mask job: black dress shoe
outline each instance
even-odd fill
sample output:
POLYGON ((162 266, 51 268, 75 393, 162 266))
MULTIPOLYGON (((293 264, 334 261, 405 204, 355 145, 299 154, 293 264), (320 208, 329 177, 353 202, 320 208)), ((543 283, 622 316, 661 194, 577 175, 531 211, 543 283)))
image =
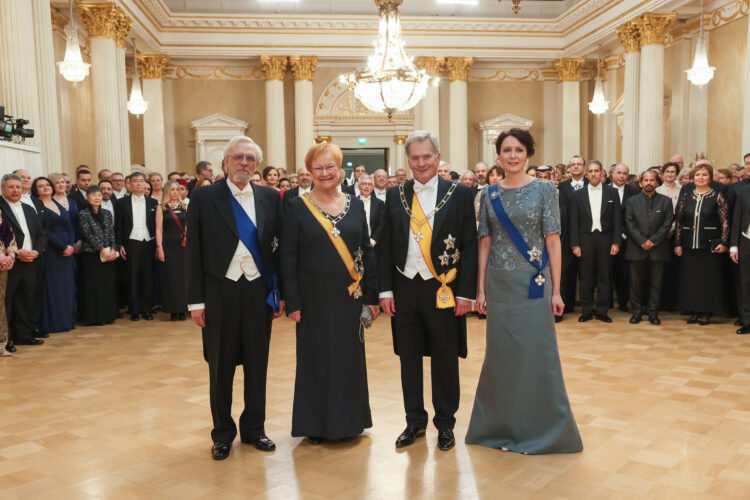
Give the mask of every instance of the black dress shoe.
POLYGON ((662 323, 661 322, 657 314, 651 314, 653 315, 649 315, 649 323, 653 325, 659 325, 662 323))
POLYGON ((125 317, 125 313, 121 312, 118 312, 117 314, 117 318, 119 319, 123 319, 125 317))
POLYGON ((309 443, 312 445, 318 445, 322 443, 323 442, 323 438, 322 437, 314 436, 308 436, 307 438, 309 443))
POLYGON ((15 340, 15 344, 18 345, 40 345, 44 343, 44 341, 39 339, 36 339, 32 337, 30 337, 26 339, 21 339, 15 340))
POLYGON ((170 316, 170 321, 178 321, 178 314, 176 313, 171 313, 170 316))
POLYGON ((556 314, 554 317, 554 319, 555 323, 559 323, 563 321, 563 316, 561 315, 557 316, 556 314))
POLYGON ((452 449, 455 445, 455 440, 453 432, 451 429, 445 429, 439 431, 438 438, 438 447, 442 450, 448 450, 452 449))
POLYGON ((32 332, 33 337, 38 338, 48 338, 50 337, 49 333, 44 333, 38 332, 40 333, 34 333, 32 332))
POLYGON ((739 317, 734 323, 735 326, 743 326, 742 320, 739 317))
POLYGON ((276 444, 265 435, 261 434, 262 435, 255 436, 248 439, 242 439, 242 443, 250 444, 254 445, 258 450, 263 451, 274 451, 276 448, 276 444))
POLYGON ((640 314, 633 314, 629 321, 630 324, 637 324, 641 322, 641 318, 642 319, 640 314))
POLYGON ((228 443, 222 442, 218 442, 213 444, 212 451, 212 458, 217 461, 226 459, 230 454, 231 449, 231 445, 228 443))
POLYGON ((628 312, 628 307, 625 305, 620 305, 619 308, 620 311, 623 312, 628 312))
POLYGON ((144 320, 148 321, 152 321, 154 319, 152 314, 150 313, 144 313, 142 316, 144 320))
POLYGON ((130 316, 130 320, 133 321, 139 321, 140 319, 139 315, 137 314, 131 314, 130 316))
POLYGON ((607 315, 605 314, 603 315, 596 315, 596 319, 606 323, 612 323, 612 319, 607 315))
POLYGON ((420 427, 407 427, 401 434, 397 439, 396 443, 396 447, 403 447, 408 446, 414 443, 416 439, 420 437, 424 437, 426 432, 426 428, 420 427))
POLYGON ((746 334, 750 333, 750 325, 743 325, 742 327, 737 330, 736 329, 736 334, 746 334))
POLYGON ((593 314, 584 314, 579 317, 578 321, 584 323, 582 322, 587 322, 594 318, 593 314))
POLYGON ((178 316, 179 321, 185 321, 186 319, 186 313, 179 313, 178 316))
POLYGON ((17 351, 17 350, 14 344, 10 342, 8 342, 5 347, 5 350, 12 353, 17 351))
POLYGON ((698 323, 698 318, 695 314, 688 319, 686 321, 687 324, 694 324, 698 323))

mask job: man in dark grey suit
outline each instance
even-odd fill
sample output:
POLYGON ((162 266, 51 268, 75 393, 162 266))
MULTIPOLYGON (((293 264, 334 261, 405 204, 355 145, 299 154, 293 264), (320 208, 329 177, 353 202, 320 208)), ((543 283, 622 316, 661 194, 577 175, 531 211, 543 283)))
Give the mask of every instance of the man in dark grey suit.
POLYGON ((650 324, 659 325, 658 310, 661 299, 665 263, 670 260, 670 246, 668 242, 669 231, 673 220, 673 212, 671 198, 655 192, 658 182, 657 175, 652 169, 641 173, 640 181, 643 192, 628 199, 625 205, 625 230, 628 236, 626 245, 625 258, 630 264, 630 299, 633 310, 630 324, 640 323, 643 314, 647 311, 650 324), (649 291, 647 304, 644 304, 643 289, 648 281, 649 291))

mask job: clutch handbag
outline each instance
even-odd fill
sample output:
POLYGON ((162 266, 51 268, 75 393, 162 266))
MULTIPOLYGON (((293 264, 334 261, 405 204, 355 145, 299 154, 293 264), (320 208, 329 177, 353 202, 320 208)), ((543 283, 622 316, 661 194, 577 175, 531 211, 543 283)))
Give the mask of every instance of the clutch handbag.
POLYGON ((374 321, 374 317, 370 309, 367 305, 363 305, 360 316, 360 322, 363 327, 367 329, 371 327, 374 321))

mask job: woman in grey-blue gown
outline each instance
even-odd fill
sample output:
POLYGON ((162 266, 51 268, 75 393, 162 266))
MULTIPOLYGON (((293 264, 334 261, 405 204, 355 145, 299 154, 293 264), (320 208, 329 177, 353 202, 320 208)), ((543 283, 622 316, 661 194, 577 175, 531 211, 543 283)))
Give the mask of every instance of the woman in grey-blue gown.
POLYGON ((498 184, 496 197, 530 249, 547 249, 550 264, 540 272, 544 276, 543 295, 539 298, 530 298, 531 280, 539 275, 530 258, 522 255, 497 217, 486 189, 482 192, 478 235, 480 242, 479 264, 480 268, 477 301, 479 312, 487 308, 486 351, 466 440, 466 444, 478 444, 493 448, 527 454, 570 453, 582 451, 583 446, 568 400, 558 351, 552 307, 561 309, 563 304, 559 294, 560 262, 560 219, 557 193, 553 183, 527 176, 523 168, 534 147, 533 139, 525 130, 513 129, 500 135, 496 147, 506 173, 506 179, 498 184))

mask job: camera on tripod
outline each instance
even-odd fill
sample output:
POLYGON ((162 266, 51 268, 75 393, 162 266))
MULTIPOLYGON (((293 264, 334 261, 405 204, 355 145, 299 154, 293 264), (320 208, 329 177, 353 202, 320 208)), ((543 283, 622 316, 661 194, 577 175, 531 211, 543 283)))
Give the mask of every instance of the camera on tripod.
POLYGON ((14 120, 12 116, 6 115, 4 106, 0 106, 0 140, 11 141, 22 143, 25 139, 34 137, 34 129, 23 128, 30 122, 27 120, 22 118, 18 118, 14 120))

